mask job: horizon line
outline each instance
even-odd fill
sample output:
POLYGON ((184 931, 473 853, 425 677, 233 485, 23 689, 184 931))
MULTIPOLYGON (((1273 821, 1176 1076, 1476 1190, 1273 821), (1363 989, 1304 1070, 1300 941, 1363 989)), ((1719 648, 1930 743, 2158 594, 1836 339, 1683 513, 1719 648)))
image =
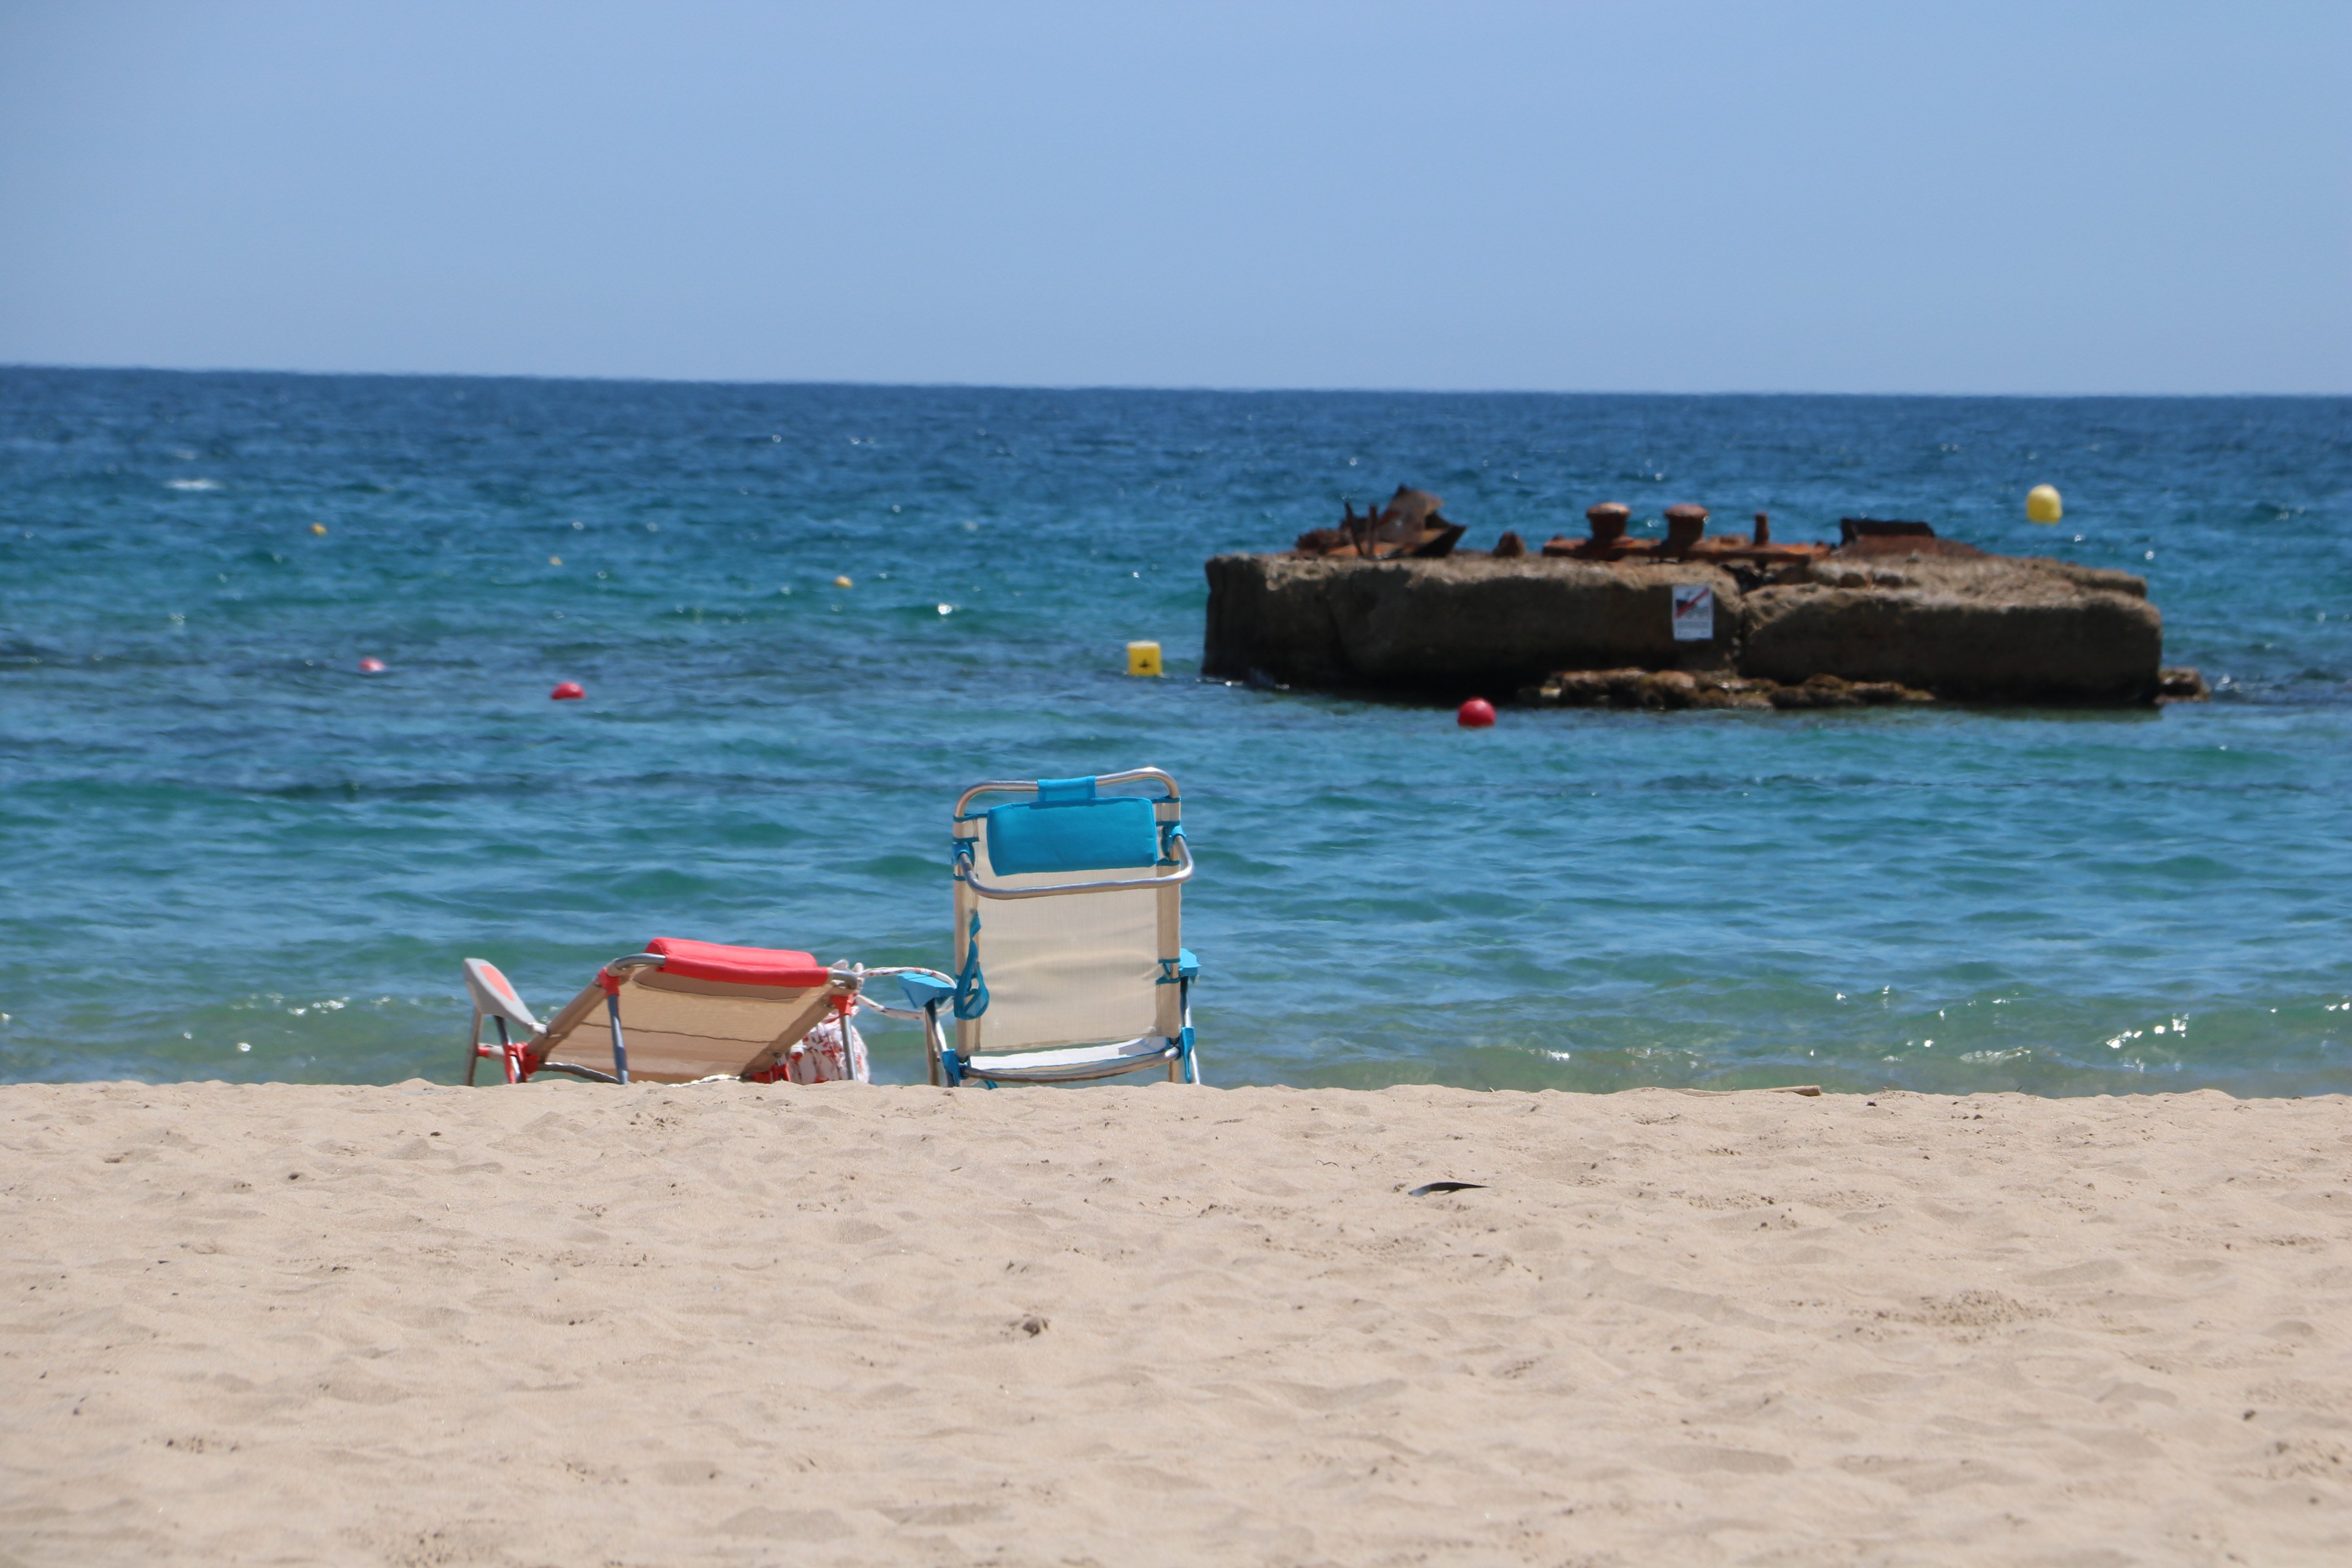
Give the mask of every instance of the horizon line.
POLYGON ((2047 400, 2336 399, 2352 397, 2352 390, 2326 392, 2225 391, 2182 392, 1853 391, 1792 388, 1687 390, 1619 388, 1220 385, 1108 382, 1052 382, 917 381, 473 371, 331 370, 251 366, 205 366, 0 361, 0 373, 28 372, 234 376, 570 383, 676 386, 832 388, 870 390, 1091 393, 1110 392, 1229 395, 1333 395, 1470 397, 1811 397, 2047 400))

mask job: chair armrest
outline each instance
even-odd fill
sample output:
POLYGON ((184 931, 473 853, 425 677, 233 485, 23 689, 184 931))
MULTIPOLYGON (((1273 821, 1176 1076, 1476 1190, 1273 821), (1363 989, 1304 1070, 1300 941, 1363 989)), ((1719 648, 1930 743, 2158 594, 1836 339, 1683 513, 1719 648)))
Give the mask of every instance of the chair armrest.
POLYGON ((910 1006, 919 1011, 945 1001, 953 995, 955 988, 954 982, 938 974, 908 973, 898 976, 899 986, 910 1006))

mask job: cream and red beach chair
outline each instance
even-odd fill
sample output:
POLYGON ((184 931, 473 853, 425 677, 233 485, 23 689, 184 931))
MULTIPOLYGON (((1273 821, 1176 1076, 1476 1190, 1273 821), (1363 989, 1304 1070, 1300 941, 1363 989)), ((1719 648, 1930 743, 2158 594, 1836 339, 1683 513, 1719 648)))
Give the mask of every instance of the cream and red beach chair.
POLYGON ((952 827, 956 980, 902 978, 909 1002, 925 1013, 934 1083, 1067 1083, 1163 1068, 1171 1080, 1202 1081, 1188 1002, 1198 963, 1181 942, 1181 889, 1193 874, 1175 780, 1155 768, 1085 778, 985 783, 966 790, 957 803, 952 827), (942 1009, 954 1016, 954 1041, 948 1040, 942 1009))
POLYGON ((545 1024, 539 1023, 500 971, 484 960, 466 958, 463 968, 475 1007, 465 1075, 471 1085, 482 1059, 498 1061, 508 1084, 548 1071, 601 1082, 687 1082, 715 1079, 809 1083, 868 1077, 863 1045, 850 1019, 860 1006, 911 1018, 921 1015, 885 1006, 864 994, 865 983, 881 976, 928 977, 940 986, 951 984, 935 971, 820 963, 807 952, 733 946, 664 938, 601 967, 594 980, 545 1024), (482 1039, 485 1020, 496 1025, 496 1042, 482 1039))

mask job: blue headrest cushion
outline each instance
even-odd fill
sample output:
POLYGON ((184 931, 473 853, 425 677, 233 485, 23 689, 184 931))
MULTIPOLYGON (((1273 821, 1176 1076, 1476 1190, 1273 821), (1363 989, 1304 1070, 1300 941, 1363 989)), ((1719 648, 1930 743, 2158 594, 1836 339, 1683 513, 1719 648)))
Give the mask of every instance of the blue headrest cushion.
POLYGON ((1101 797, 997 806, 985 814, 989 860, 997 874, 1064 873, 1154 867, 1160 861, 1160 847, 1152 801, 1139 797, 1101 797))

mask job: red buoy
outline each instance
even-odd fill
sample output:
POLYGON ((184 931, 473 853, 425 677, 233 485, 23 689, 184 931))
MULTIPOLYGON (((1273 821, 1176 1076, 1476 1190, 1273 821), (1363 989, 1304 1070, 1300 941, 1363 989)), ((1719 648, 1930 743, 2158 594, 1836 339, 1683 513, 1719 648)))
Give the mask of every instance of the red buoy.
POLYGON ((1496 710, 1491 703, 1481 698, 1474 698, 1464 702, 1457 710, 1457 724, 1465 728, 1491 728, 1496 722, 1496 710))
POLYGON ((358 668, 361 673, 371 674, 384 672, 387 667, 382 659, 373 657, 365 657, 359 661, 358 668))
POLYGON ((551 693, 551 700, 581 700, 585 698, 584 689, 579 683, 568 680, 557 684, 551 693))

